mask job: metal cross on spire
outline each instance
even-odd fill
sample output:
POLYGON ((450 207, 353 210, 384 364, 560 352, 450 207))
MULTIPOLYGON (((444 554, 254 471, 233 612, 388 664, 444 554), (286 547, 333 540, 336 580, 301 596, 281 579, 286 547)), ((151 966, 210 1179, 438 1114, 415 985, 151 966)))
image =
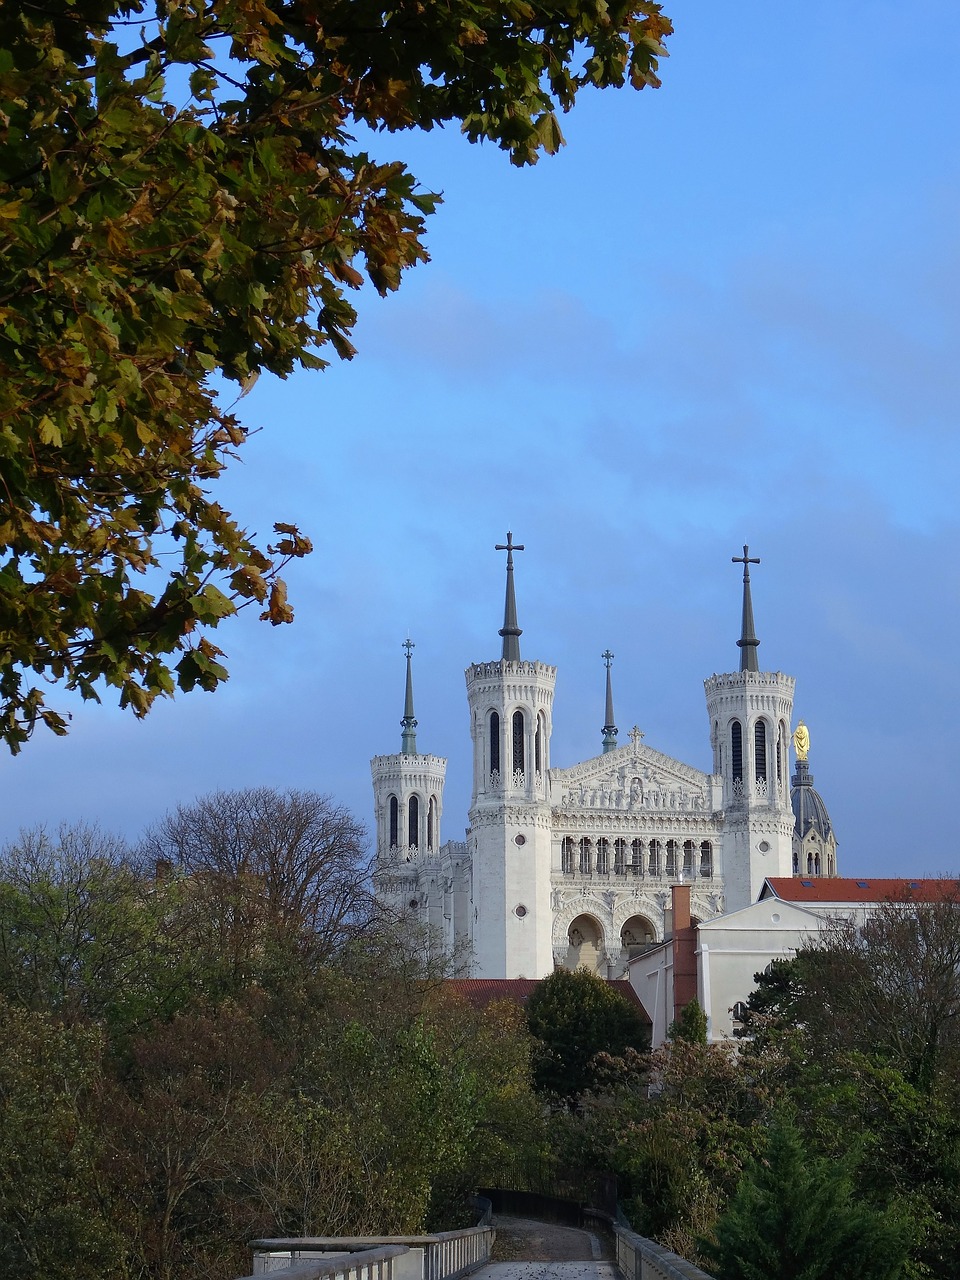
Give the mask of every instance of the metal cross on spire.
POLYGON ((513 573, 513 552, 525 550, 524 544, 514 544, 512 540, 512 532, 508 531, 506 544, 496 544, 495 550, 507 550, 506 574, 507 573, 503 628, 498 633, 503 638, 502 657, 503 661, 520 661, 519 638, 522 632, 518 625, 513 573))
POLYGON ((401 722, 402 732, 401 754, 408 755, 417 755, 416 738, 417 721, 415 717, 414 708, 412 674, 412 652, 415 646, 414 642, 408 637, 402 644, 406 654, 406 678, 404 715, 401 722))
POLYGON ((740 671, 759 671, 757 652, 759 641, 756 637, 750 583, 749 564, 760 564, 760 558, 750 557, 748 544, 743 544, 743 557, 731 557, 733 563, 742 563, 744 567, 743 578, 743 599, 741 637, 737 643, 741 651, 740 671))

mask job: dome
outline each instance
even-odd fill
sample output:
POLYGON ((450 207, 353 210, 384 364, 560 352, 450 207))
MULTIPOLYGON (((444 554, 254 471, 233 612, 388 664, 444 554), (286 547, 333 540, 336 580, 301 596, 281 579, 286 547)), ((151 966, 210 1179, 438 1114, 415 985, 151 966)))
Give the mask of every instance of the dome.
POLYGON ((805 760, 797 761, 797 771, 792 779, 790 798, 795 821, 795 835, 803 841, 812 830, 824 841, 832 837, 832 824, 825 803, 820 795, 813 786, 813 777, 805 760))

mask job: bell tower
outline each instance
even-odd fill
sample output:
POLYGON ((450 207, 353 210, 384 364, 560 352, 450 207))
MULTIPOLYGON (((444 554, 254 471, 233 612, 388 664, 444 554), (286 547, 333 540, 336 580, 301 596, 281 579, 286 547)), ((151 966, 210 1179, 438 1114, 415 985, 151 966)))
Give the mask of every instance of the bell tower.
POLYGON ((733 911, 755 902, 766 876, 789 877, 793 872, 792 852, 794 817, 791 805, 789 779, 789 751, 795 680, 790 675, 759 670, 749 567, 760 562, 744 544, 742 557, 732 557, 734 563, 743 563, 743 597, 739 672, 715 675, 704 681, 714 759, 713 772, 721 776, 724 814, 721 864, 725 887, 725 911, 733 911))
POLYGON ((521 659, 514 582, 513 554, 524 550, 508 533, 506 542, 495 549, 507 552, 505 603, 501 660, 474 664, 465 671, 473 748, 473 781, 468 840, 474 871, 473 976, 487 978, 544 977, 553 970, 551 886, 550 746, 556 667, 521 659))
POLYGON ((428 923, 436 913, 435 906, 424 897, 427 875, 440 852, 440 827, 446 759, 417 752, 412 673, 412 653, 415 644, 409 639, 402 645, 406 652, 406 682, 400 753, 373 757, 371 768, 375 802, 377 844, 374 879, 378 897, 399 913, 414 910, 428 923))

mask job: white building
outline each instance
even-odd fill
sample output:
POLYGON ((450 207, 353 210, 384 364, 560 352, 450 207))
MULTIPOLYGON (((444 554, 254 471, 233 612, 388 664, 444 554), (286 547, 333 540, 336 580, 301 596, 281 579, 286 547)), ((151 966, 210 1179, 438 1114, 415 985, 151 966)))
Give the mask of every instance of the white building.
POLYGON ((804 876, 767 879, 756 902, 733 912, 687 927, 684 900, 687 886, 674 886, 674 920, 680 922, 671 937, 630 961, 629 979, 652 1023, 652 1047, 660 1045, 683 1005, 696 996, 706 1016, 708 1041, 717 1042, 733 1037, 741 1006, 755 989, 755 976, 776 959, 790 959, 839 919, 860 921, 883 904, 905 902, 930 903, 956 899, 957 881, 935 879, 911 880, 895 878, 821 878, 804 876))
POLYGON ((440 840, 446 758, 417 752, 410 641, 407 645, 406 693, 400 753, 372 759, 377 841, 375 884, 379 898, 397 912, 413 912, 447 951, 468 956, 471 974, 481 978, 544 977, 556 967, 584 965, 610 978, 623 976, 628 960, 666 937, 673 884, 689 884, 692 916, 700 922, 754 903, 766 878, 797 873, 835 874, 835 839, 804 763, 794 782, 807 789, 795 818, 789 779, 794 677, 759 670, 750 585, 748 548, 733 561, 743 564, 743 597, 739 671, 710 676, 704 683, 714 770, 709 774, 657 752, 635 729, 621 746, 614 718, 609 651, 603 655, 606 665, 606 714, 600 755, 569 767, 553 767, 551 745, 556 667, 521 658, 514 580, 514 552, 521 550, 508 536, 505 604, 500 658, 474 664, 465 671, 473 760, 472 798, 464 842, 440 840))

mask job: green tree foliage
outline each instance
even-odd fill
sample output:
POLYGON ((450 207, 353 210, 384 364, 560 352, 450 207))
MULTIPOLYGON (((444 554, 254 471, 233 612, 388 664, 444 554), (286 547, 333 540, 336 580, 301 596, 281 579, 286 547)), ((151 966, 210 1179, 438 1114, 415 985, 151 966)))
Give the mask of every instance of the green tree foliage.
POLYGON ((850 1050, 877 1058, 901 1071, 908 1081, 929 1094, 941 1086, 953 1090, 960 1081, 960 885, 946 881, 941 900, 932 903, 907 901, 880 904, 861 921, 839 921, 790 961, 775 961, 766 973, 756 975, 757 987, 748 1002, 747 1033, 763 1038, 799 1026, 811 1054, 822 1058, 850 1050))
POLYGON ((0 733, 15 751, 40 721, 59 733, 67 727, 31 679, 59 681, 93 699, 104 682, 139 716, 163 693, 216 686, 228 674, 204 630, 254 600, 274 625, 292 618, 279 570, 310 546, 293 526, 277 524, 277 539, 264 548, 211 497, 210 485, 245 439, 245 428, 218 395, 225 382, 242 395, 263 370, 281 376, 354 354, 349 337, 356 315, 346 293, 368 280, 382 294, 397 287, 403 270, 426 258, 423 221, 436 204, 401 162, 377 162, 359 146, 350 129, 399 130, 457 123, 470 141, 491 140, 524 165, 563 142, 557 120, 585 85, 653 85, 669 22, 653 0, 458 0, 454 5, 295 0, 27 0, 0 7, 0 475, 0 733))
POLYGON ((183 947, 188 938, 182 926, 182 894, 174 884, 158 885, 138 875, 129 849, 119 840, 92 826, 62 826, 55 835, 42 828, 21 832, 20 838, 0 852, 0 993, 22 1007, 53 1014, 66 1023, 93 1022, 106 1026, 115 1043, 156 1019, 172 1012, 188 999, 195 980, 193 958, 183 947))
POLYGON ((707 1020, 706 1015, 698 1000, 694 999, 683 1007, 678 1017, 673 1021, 668 1029, 668 1037, 672 1040, 682 1040, 692 1044, 706 1045, 707 1041, 707 1020))
POLYGON ((47 1014, 19 1009, 0 998, 0 1217, 0 1275, 30 1275, 59 1280, 120 1280, 124 1275, 122 1233, 101 1199, 98 1173, 103 1140, 89 1120, 87 1100, 100 1074, 101 1037, 95 1028, 63 1027, 47 1014))
POLYGON ((595 1083, 594 1060, 598 1053, 620 1056, 628 1049, 640 1050, 649 1046, 649 1027, 637 1008, 608 983, 583 969, 573 971, 558 969, 539 983, 527 1004, 528 1026, 537 1043, 534 1073, 535 1088, 554 1099, 571 1104, 595 1083))
POLYGON ((543 1145, 544 1107, 531 1088, 531 1043, 523 1012, 511 1007, 478 1012, 446 996, 436 970, 403 950, 403 941, 381 927, 346 928, 339 907, 331 918, 320 898, 343 905, 337 887, 350 870, 362 887, 366 864, 356 823, 324 798, 274 794, 272 808, 261 793, 245 793, 240 812, 275 825, 270 835, 228 826, 234 847, 253 840, 244 868, 222 862, 224 804, 213 807, 221 825, 188 824, 187 835, 206 831, 207 858, 189 841, 190 856, 143 875, 120 843, 88 828, 26 834, 0 858, 0 1217, 2 1274, 182 1280, 198 1275, 224 1280, 248 1270, 248 1240, 263 1235, 418 1231, 460 1224, 465 1189, 487 1179, 513 1147, 543 1145), (201 917, 243 913, 243 962, 222 968, 223 920, 201 928, 201 917), (339 817, 341 839, 318 820, 309 839, 291 840, 295 817, 339 817), (310 893, 329 872, 329 887, 310 893))
POLYGON ((576 1113, 560 1118, 561 1142, 568 1162, 614 1173, 618 1180, 620 1202, 634 1229, 695 1260, 694 1235, 712 1224, 721 1204, 735 1189, 746 1161, 755 1153, 759 1128, 757 1121, 767 1113, 767 1086, 744 1073, 736 1054, 727 1045, 710 1045, 675 1038, 649 1055, 626 1054, 621 1062, 601 1057, 596 1064, 599 1089, 583 1098, 576 1113))
POLYGON ((889 1212, 880 1212, 858 1201, 853 1184, 851 1159, 834 1160, 821 1158, 807 1150, 793 1122, 781 1114, 771 1128, 764 1156, 748 1164, 737 1192, 703 1248, 719 1280, 895 1280, 902 1276, 911 1232, 902 1219, 889 1212))

